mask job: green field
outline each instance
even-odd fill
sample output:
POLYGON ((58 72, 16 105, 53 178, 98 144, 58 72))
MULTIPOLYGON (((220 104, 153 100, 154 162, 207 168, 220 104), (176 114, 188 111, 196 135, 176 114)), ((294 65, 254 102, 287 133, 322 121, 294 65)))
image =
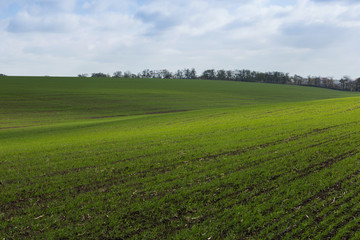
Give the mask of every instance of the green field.
POLYGON ((0 239, 280 239, 339 239, 360 238, 360 153, 360 94, 309 87, 254 83, 195 80, 119 79, 21 77, 1 77, 0 85, 0 239))

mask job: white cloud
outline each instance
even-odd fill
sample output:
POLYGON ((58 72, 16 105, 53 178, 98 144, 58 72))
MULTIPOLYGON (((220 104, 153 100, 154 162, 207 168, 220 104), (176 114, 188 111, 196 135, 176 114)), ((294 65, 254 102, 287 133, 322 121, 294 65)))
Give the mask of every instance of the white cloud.
POLYGON ((45 15, 54 13, 63 12, 69 12, 73 11, 76 5, 77 1, 78 0, 60 0, 62 1, 56 0, 34 0, 30 1, 24 0, 15 0, 15 1, 21 8, 30 12, 33 14, 45 14, 45 15))
MULTIPOLYGON (((85 72, 89 73, 101 71, 111 73, 117 70, 129 70, 136 72, 146 68, 167 68, 172 71, 186 67, 194 67, 200 72, 208 68, 248 68, 261 71, 270 71, 275 70, 306 75, 322 75, 339 77, 343 75, 360 76, 356 63, 356 53, 360 50, 357 43, 360 33, 360 5, 357 1, 263 0, 250 1, 180 0, 169 1, 159 0, 140 1, 90 0, 36 0, 32 1, 15 0, 18 10, 13 14, 0 17, 0 36, 3 43, 0 47, 0 72, 16 75, 74 75, 85 72)), ((0 5, 4 8, 12 3, 4 1, 0 5)))
POLYGON ((77 21, 77 17, 67 14, 62 14, 50 16, 33 16, 26 12, 20 12, 12 19, 10 21, 7 27, 7 31, 16 33, 31 32, 68 32, 76 29, 77 21))

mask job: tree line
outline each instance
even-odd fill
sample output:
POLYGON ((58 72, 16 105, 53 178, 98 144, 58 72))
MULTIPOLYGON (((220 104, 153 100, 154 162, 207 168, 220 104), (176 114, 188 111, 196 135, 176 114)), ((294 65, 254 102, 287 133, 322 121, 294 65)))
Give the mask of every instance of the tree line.
POLYGON ((159 70, 152 70, 146 69, 136 74, 129 71, 121 72, 123 71, 117 71, 112 74, 114 75, 105 74, 100 72, 89 75, 87 74, 79 74, 78 77, 94 77, 117 78, 146 78, 169 79, 195 79, 218 80, 238 81, 249 82, 273 83, 278 84, 287 84, 318 87, 342 90, 351 91, 360 91, 360 77, 355 80, 350 79, 349 77, 345 76, 339 80, 327 77, 313 76, 304 77, 297 75, 290 76, 289 74, 277 71, 269 72, 265 72, 253 71, 245 69, 239 70, 228 70, 220 69, 221 70, 210 69, 203 71, 199 76, 194 68, 185 68, 185 69, 174 71, 176 72, 171 72, 165 69, 159 70))

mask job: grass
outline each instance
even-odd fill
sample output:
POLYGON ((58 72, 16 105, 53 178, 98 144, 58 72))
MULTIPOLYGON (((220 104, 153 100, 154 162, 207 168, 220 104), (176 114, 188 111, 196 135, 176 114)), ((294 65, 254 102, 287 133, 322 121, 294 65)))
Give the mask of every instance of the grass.
POLYGON ((359 154, 360 94, 307 87, 253 83, 188 80, 47 78, 7 77, 0 79, 0 217, 0 237, 7 239, 111 238, 126 239, 259 239, 284 238, 341 239, 358 237, 360 178, 359 154))

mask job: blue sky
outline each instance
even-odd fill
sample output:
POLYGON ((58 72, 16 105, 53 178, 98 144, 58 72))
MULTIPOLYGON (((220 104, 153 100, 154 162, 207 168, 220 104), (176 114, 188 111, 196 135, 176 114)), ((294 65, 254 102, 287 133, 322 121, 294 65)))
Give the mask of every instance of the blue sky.
POLYGON ((144 69, 166 69, 173 71, 179 69, 195 67, 199 73, 207 69, 249 69, 259 71, 281 71, 304 76, 325 76, 339 78, 345 75, 355 78, 360 77, 359 57, 360 49, 360 1, 316 0, 241 0, 237 1, 225 0, 136 0, 0 0, 0 72, 9 75, 37 75, 72 76, 82 73, 102 72, 111 74, 119 70, 124 71, 129 70, 136 73, 144 69))

